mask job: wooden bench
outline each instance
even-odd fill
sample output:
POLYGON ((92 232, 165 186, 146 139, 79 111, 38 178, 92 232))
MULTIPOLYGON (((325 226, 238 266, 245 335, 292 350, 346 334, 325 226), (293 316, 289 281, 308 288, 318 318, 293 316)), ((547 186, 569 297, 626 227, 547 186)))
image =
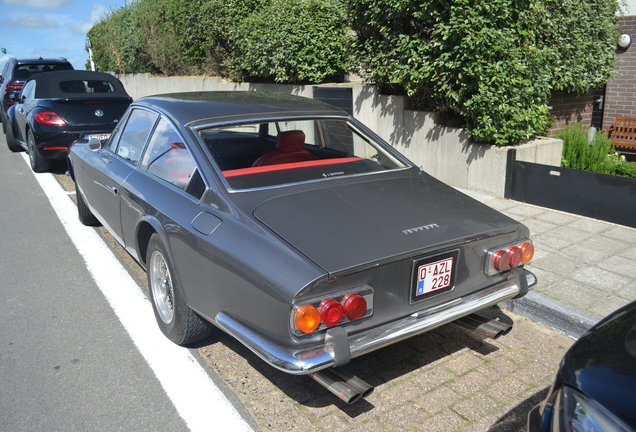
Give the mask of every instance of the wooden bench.
POLYGON ((607 132, 613 146, 615 147, 616 151, 622 154, 636 155, 636 118, 630 117, 625 117, 617 116, 614 121, 614 124, 608 129, 601 131, 603 132, 607 132))

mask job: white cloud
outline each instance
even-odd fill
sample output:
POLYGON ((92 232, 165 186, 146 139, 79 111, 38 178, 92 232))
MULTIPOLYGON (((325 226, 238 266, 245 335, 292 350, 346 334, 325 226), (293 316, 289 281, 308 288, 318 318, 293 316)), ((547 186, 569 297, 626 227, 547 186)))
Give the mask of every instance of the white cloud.
POLYGON ((94 6, 93 10, 91 12, 90 19, 91 25, 92 25, 96 23, 105 17, 109 11, 106 7, 101 4, 95 3, 94 6))
POLYGON ((72 0, 4 0, 4 3, 8 5, 17 5, 39 10, 48 9, 54 9, 63 6, 72 2, 72 0))
POLYGON ((109 12, 103 5, 95 3, 93 8, 88 19, 83 21, 76 21, 68 25, 68 27, 74 35, 86 35, 89 30, 109 12))
POLYGON ((42 29, 53 28, 59 27, 58 23, 45 17, 44 15, 40 14, 35 14, 33 15, 29 15, 15 19, 11 18, 2 21, 1 24, 8 27, 15 28, 42 29))

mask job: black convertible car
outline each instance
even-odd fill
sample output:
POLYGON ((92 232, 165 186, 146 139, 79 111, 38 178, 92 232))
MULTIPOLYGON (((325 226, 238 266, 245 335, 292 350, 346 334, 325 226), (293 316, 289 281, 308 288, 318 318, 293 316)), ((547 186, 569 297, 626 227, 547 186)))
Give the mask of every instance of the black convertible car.
POLYGON ((51 160, 65 160, 70 145, 79 138, 90 138, 107 139, 115 126, 132 101, 119 80, 110 74, 88 71, 64 70, 35 74, 28 79, 14 104, 7 110, 8 122, 6 130, 6 139, 8 147, 13 151, 28 150, 32 169, 36 172, 48 171, 51 160))
POLYGON ((565 354, 555 380, 546 399, 529 413, 527 432, 566 432, 574 431, 597 432, 636 432, 636 302, 633 302, 608 316, 583 335, 565 354))
POLYGON ((69 151, 69 170, 76 183, 79 219, 87 225, 103 224, 147 272, 151 300, 160 330, 176 344, 188 344, 206 337, 214 325, 233 336, 274 367, 292 374, 308 374, 349 402, 370 391, 370 387, 341 371, 350 359, 459 319, 504 300, 525 295, 537 279, 523 267, 535 253, 526 227, 440 182, 418 168, 355 119, 335 107, 302 97, 252 92, 202 92, 149 96, 133 103, 106 143, 96 140, 76 142, 69 151))

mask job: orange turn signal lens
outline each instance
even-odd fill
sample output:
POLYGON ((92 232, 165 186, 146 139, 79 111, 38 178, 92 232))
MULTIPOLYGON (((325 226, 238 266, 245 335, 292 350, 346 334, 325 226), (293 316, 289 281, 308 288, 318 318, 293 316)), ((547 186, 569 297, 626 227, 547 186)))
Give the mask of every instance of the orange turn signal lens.
POLYGON ((319 327, 321 318, 318 310, 313 306, 309 304, 305 304, 298 307, 295 312, 294 317, 294 324, 299 331, 306 334, 311 333, 319 327))
POLYGON ((535 250, 533 245, 529 243, 524 243, 520 245, 522 252, 522 256, 521 261, 525 263, 527 263, 531 261, 534 255, 535 250))

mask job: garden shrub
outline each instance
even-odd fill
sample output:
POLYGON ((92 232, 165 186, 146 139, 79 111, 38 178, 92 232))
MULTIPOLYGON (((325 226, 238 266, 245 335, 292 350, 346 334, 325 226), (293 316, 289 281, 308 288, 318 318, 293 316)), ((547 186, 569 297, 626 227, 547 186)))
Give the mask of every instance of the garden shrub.
POLYGON ((270 5, 259 10, 244 19, 235 28, 230 28, 228 37, 230 54, 225 64, 229 76, 237 81, 260 80, 273 81, 281 83, 319 83, 329 80, 338 80, 348 72, 349 66, 348 53, 351 42, 347 34, 347 27, 344 21, 344 10, 339 0, 273 0, 270 5))
POLYGON ((564 143, 562 157, 562 166, 568 168, 590 171, 599 173, 623 176, 628 177, 636 177, 636 166, 629 163, 620 155, 616 153, 608 137, 600 131, 597 132, 592 143, 588 143, 588 134, 583 129, 580 123, 566 127, 557 133, 556 137, 562 139, 564 143))
POLYGON ((551 123, 548 103, 551 90, 558 89, 583 94, 607 81, 613 69, 618 28, 616 14, 618 3, 613 0, 434 0, 346 0, 353 28, 357 33, 357 59, 368 80, 383 85, 398 85, 420 105, 414 107, 442 111, 451 110, 463 116, 468 134, 476 141, 504 145, 518 142, 546 132, 551 123))
MULTIPOLYGON (((134 3, 130 6, 110 11, 105 18, 96 24, 87 32, 87 36, 91 43, 93 60, 97 70, 102 71, 110 71, 120 73, 138 73, 155 72, 156 68, 151 64, 143 44, 143 35, 140 28, 137 24, 136 13, 134 3)), ((91 70, 90 60, 86 66, 87 70, 91 70)))
POLYGON ((218 73, 220 60, 215 49, 218 43, 218 34, 216 26, 216 16, 212 12, 211 2, 207 0, 138 0, 134 7, 138 23, 144 36, 143 45, 152 64, 165 75, 194 75, 204 73, 218 73))

